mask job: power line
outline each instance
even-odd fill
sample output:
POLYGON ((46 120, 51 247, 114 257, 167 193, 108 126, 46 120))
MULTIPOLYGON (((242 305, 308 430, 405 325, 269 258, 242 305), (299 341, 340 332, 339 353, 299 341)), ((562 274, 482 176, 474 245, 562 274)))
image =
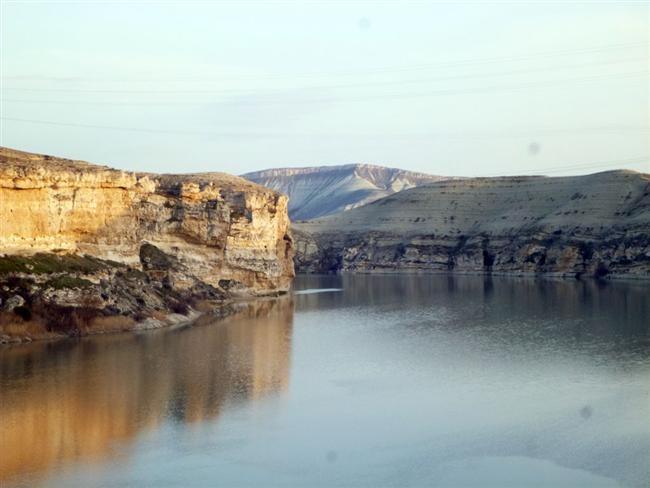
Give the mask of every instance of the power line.
MULTIPOLYGON (((616 164, 618 167, 627 166, 638 166, 642 164, 647 164, 649 160, 648 155, 640 156, 623 159, 577 163, 571 163, 560 166, 538 169, 515 170, 518 172, 512 174, 518 174, 524 176, 532 176, 543 174, 558 173, 568 171, 598 169, 609 167, 616 164), (527 175, 523 173, 528 173, 527 175)), ((483 177, 490 177, 503 176, 502 174, 492 173, 483 177)), ((650 168, 646 166, 644 169, 648 171, 650 168)))
POLYGON ((227 104, 242 105, 258 105, 279 104, 283 105, 307 103, 328 103, 351 102, 392 99, 422 98, 449 95, 496 92, 501 91, 515 91, 525 89, 560 85, 573 82, 589 82, 610 79, 619 79, 641 77, 648 77, 650 73, 646 71, 636 72, 609 74, 553 80, 547 80, 522 84, 496 85, 486 87, 441 89, 427 92, 397 92, 372 95, 363 95, 338 97, 312 98, 291 98, 275 99, 267 97, 258 98, 254 100, 240 98, 211 101, 152 102, 127 102, 60 100, 29 100, 1 99, 6 102, 23 103, 48 103, 69 105, 73 104, 108 105, 112 107, 120 105, 146 106, 183 105, 199 105, 210 104, 223 105, 227 104))
POLYGON ((264 133, 221 133, 205 131, 170 130, 164 129, 154 129, 131 127, 126 127, 103 125, 69 123, 43 120, 39 120, 16 118, 6 117, 2 116, 0 119, 10 121, 35 124, 57 126, 108 130, 132 132, 168 134, 181 135, 202 135, 222 137, 231 137, 264 136, 269 135, 264 133))
MULTIPOLYGON (((298 134, 294 132, 277 133, 271 132, 228 132, 200 131, 169 129, 158 129, 75 123, 7 117, 2 116, 0 120, 4 120, 22 123, 91 129, 102 129, 129 132, 136 132, 184 135, 192 135, 226 137, 339 137, 339 134, 298 134)), ((406 134, 391 134, 396 137, 446 137, 468 139, 477 137, 496 138, 504 137, 511 138, 528 138, 542 134, 559 134, 623 132, 636 132, 647 133, 647 127, 606 127, 586 127, 555 129, 551 128, 531 129, 525 132, 521 131, 510 131, 475 133, 470 132, 462 133, 438 133, 434 132, 406 134)), ((373 136, 371 134, 354 135, 360 137, 373 136)))
MULTIPOLYGON (((325 76, 353 76, 383 73, 392 73, 425 70, 440 68, 448 68, 488 64, 512 62, 577 54, 590 54, 615 50, 632 48, 650 48, 646 42, 635 42, 576 48, 570 49, 534 52, 516 56, 505 56, 489 58, 478 58, 436 63, 428 63, 405 66, 393 66, 370 69, 347 71, 314 72, 274 75, 242 77, 222 77, 212 78, 213 81, 236 81, 267 80, 304 77, 325 76)), ((43 81, 76 82, 137 82, 166 81, 160 77, 145 80, 123 79, 114 79, 110 80, 102 79, 65 78, 16 76, 12 77, 1 77, 7 80, 13 79, 43 81)), ((195 80, 191 79, 184 79, 166 80, 173 82, 202 82, 211 81, 207 78, 203 77, 195 80)))
MULTIPOLYGON (((46 125, 92 129, 97 129, 132 132, 162 134, 185 135, 196 135, 234 138, 251 137, 276 137, 280 136, 297 137, 296 133, 233 133, 202 131, 151 129, 128 127, 82 124, 66 123, 50 121, 0 117, 0 120, 5 120, 46 125)), ((573 163, 547 168, 540 170, 525 169, 510 173, 510 175, 533 175, 565 172, 569 171, 597 169, 617 165, 617 167, 647 165, 650 158, 646 155, 620 159, 590 162, 573 163)), ((493 173, 482 176, 487 177, 505 176, 504 174, 493 173)), ((650 167, 644 166, 643 171, 649 171, 650 167)), ((316 138, 319 134, 313 134, 316 138)))
MULTIPOLYGON (((363 83, 306 86, 295 88, 302 90, 322 90, 344 88, 368 87, 412 84, 453 80, 476 79, 487 77, 495 77, 551 71, 562 69, 577 69, 589 67, 621 64, 640 61, 647 61, 647 58, 632 58, 619 60, 545 67, 504 71, 488 73, 481 73, 403 80, 363 83)), ((52 88, 22 88, 2 87, 6 90, 27 92, 102 93, 147 94, 228 94, 232 93, 243 94, 254 92, 255 89, 218 89, 199 90, 195 89, 175 90, 144 90, 100 89, 52 88)))

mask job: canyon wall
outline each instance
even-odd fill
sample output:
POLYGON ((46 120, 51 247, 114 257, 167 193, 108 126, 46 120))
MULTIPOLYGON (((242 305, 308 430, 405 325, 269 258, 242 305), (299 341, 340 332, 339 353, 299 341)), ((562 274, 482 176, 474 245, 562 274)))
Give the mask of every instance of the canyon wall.
POLYGON ((477 178, 439 182, 403 191, 345 213, 295 224, 296 265, 298 272, 391 272, 395 271, 536 274, 578 276, 650 278, 650 175, 628 171, 612 171, 584 176, 554 178, 546 177, 519 177, 477 178))
POLYGON ((152 272, 156 270, 156 258, 174 260, 176 271, 174 287, 188 287, 195 278, 215 287, 236 285, 240 291, 257 295, 288 290, 293 275, 292 240, 288 233, 287 197, 237 177, 219 173, 187 175, 165 175, 129 173, 86 163, 0 148, 0 252, 9 255, 43 252, 84 254, 131 265, 149 267, 152 272), (160 252, 143 257, 142 244, 160 252))

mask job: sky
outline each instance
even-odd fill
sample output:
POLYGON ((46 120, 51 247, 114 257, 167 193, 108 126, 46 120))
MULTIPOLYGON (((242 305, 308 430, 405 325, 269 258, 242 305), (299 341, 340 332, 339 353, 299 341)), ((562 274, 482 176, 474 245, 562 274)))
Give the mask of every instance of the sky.
POLYGON ((451 176, 488 176, 522 174, 584 174, 621 167, 650 173, 650 2, 467 2, 241 1, 237 2, 123 1, 46 2, 1 0, 0 146, 84 160, 129 170, 176 173, 214 170, 237 174, 268 168, 367 163, 451 176))

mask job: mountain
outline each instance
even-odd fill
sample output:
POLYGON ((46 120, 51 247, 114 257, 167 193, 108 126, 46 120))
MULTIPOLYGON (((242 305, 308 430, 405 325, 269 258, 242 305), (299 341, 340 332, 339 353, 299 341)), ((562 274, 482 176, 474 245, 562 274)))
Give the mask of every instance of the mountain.
POLYGON ((337 213, 361 206, 397 192, 424 184, 442 180, 449 178, 366 164, 348 164, 350 165, 316 167, 272 169, 244 174, 243 177, 251 181, 289 196, 289 216, 293 221, 307 220, 337 213))
POLYGON ((296 262, 299 271, 439 271, 568 275, 573 276, 590 275, 594 276, 620 275, 650 278, 650 175, 631 171, 609 171, 591 175, 570 177, 520 177, 474 178, 439 182, 403 191, 340 215, 321 218, 293 225, 297 251, 296 262))

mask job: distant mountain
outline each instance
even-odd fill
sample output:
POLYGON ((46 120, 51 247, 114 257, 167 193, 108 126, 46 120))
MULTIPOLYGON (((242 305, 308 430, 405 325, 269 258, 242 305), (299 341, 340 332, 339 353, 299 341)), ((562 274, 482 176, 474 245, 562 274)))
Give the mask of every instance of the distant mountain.
POLYGON ((351 164, 336 166, 296 168, 280 168, 248 173, 241 176, 251 181, 285 194, 289 196, 289 215, 292 220, 307 220, 344 211, 364 205, 402 190, 450 178, 367 164, 351 164))

